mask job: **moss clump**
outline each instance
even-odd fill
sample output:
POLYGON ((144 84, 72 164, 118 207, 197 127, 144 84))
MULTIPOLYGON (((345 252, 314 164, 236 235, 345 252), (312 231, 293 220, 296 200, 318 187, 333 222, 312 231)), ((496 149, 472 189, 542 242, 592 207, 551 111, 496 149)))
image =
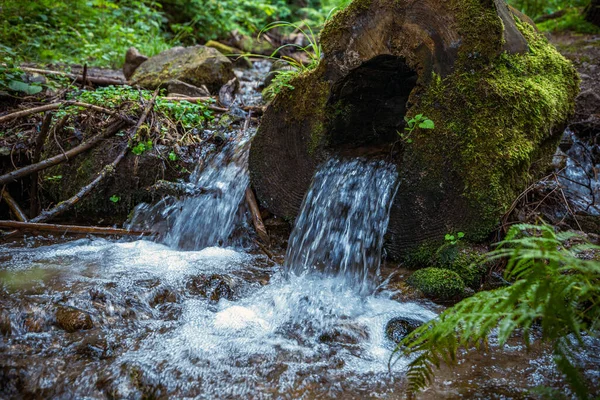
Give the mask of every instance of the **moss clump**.
POLYGON ((475 290, 479 289, 483 277, 488 269, 485 263, 485 259, 482 252, 467 246, 453 246, 446 251, 442 250, 439 255, 440 266, 455 272, 461 277, 465 285, 475 290))
POLYGON ((455 272, 447 269, 430 267, 419 270, 412 274, 407 281, 408 284, 420 290, 426 296, 435 299, 444 301, 459 298, 464 294, 465 288, 465 284, 459 275, 455 272))
POLYGON ((425 243, 414 250, 408 253, 404 260, 404 266, 413 269, 418 269, 426 267, 432 267, 450 270, 458 274, 466 286, 475 290, 479 289, 482 280, 488 269, 486 263, 483 249, 478 248, 466 243, 459 242, 457 245, 445 244, 440 247, 432 243, 425 243))
POLYGON ((553 154, 565 123, 574 110, 574 99, 578 90, 579 79, 572 65, 530 25, 517 22, 517 26, 528 41, 530 50, 527 54, 501 54, 487 63, 478 61, 478 54, 465 50, 460 55, 474 58, 473 65, 461 60, 455 72, 444 79, 432 79, 427 90, 413 109, 428 116, 436 125, 435 132, 422 131, 416 132, 413 143, 405 161, 411 163, 413 169, 427 171, 429 185, 439 185, 443 173, 447 170, 462 181, 462 195, 480 217, 459 228, 472 240, 482 240, 492 230, 515 198, 537 171, 533 162, 541 159, 544 161, 553 154))

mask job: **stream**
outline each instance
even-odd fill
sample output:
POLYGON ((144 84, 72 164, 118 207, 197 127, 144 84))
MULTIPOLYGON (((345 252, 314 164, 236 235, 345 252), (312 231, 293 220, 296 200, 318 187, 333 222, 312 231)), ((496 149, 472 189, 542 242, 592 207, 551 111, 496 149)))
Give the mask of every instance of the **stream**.
MULTIPOLYGON (((0 246, 0 398, 91 398, 173 398, 228 399, 405 398, 403 374, 410 360, 404 357, 388 366, 395 343, 386 333, 389 321, 399 318, 422 323, 434 318, 444 308, 422 299, 406 299, 392 281, 405 272, 381 261, 390 205, 398 188, 396 168, 381 161, 331 159, 317 172, 295 225, 284 262, 279 265, 257 251, 249 237, 249 217, 242 203, 248 182, 247 159, 250 129, 200 165, 189 180, 191 195, 185 199, 166 198, 154 205, 139 205, 130 223, 134 227, 163 227, 164 235, 157 241, 143 239, 115 240, 90 237, 73 240, 56 237, 33 237, 0 246)), ((528 352, 517 340, 500 350, 493 342, 487 351, 461 356, 456 366, 441 368, 433 386, 419 396, 423 398, 527 398, 532 387, 543 385, 566 391, 546 348, 538 343, 528 352)), ((600 364, 600 352, 593 351, 581 356, 581 366, 600 364)), ((588 368, 588 377, 598 382, 597 368, 588 368)))

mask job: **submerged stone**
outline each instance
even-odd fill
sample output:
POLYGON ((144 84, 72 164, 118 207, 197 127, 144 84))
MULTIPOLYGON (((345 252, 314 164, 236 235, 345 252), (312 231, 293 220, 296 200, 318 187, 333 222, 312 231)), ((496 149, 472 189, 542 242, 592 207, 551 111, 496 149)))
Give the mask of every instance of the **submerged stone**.
POLYGON ((56 320, 57 326, 66 331, 71 333, 80 330, 84 330, 93 328, 93 323, 91 317, 86 313, 82 311, 67 307, 59 307, 56 312, 56 320))
POLYGON ((396 343, 398 343, 405 337, 410 333, 422 325, 423 322, 412 319, 404 317, 395 317, 389 321, 386 325, 385 330, 385 334, 388 339, 396 343))

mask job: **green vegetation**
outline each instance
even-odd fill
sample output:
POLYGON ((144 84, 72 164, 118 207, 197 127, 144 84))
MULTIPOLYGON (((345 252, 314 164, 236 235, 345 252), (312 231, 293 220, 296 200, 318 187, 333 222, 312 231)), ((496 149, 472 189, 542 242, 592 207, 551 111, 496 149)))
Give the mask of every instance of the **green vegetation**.
POLYGON ((550 32, 573 31, 571 32, 593 34, 600 33, 600 27, 597 26, 585 20, 582 14, 582 9, 572 8, 567 11, 564 15, 559 18, 546 21, 537 25, 541 31, 550 32))
POLYGON ((169 47, 170 43, 167 36, 162 33, 163 16, 157 3, 150 1, 134 1, 122 2, 115 0, 41 0, 35 1, 7 0, 2 2, 0 24, 0 42, 9 47, 22 59, 39 62, 87 63, 91 65, 121 67, 127 47, 136 46, 144 53, 153 55, 169 47))
POLYGON ((406 123, 406 127, 403 129, 406 131, 405 133, 397 132, 404 142, 408 143, 412 143, 412 139, 410 137, 413 132, 417 127, 421 129, 426 129, 431 130, 435 128, 434 122, 422 114, 418 114, 411 118, 405 116, 404 119, 406 123))
POLYGON ((433 367, 439 367, 441 362, 451 364, 456 362, 458 348, 470 349, 486 343, 495 328, 500 346, 516 334, 528 346, 539 333, 542 340, 551 343, 555 362, 579 398, 588 399, 586 387, 581 374, 573 363, 574 352, 585 347, 584 337, 596 336, 600 325, 600 263, 592 257, 600 248, 571 232, 557 233, 549 226, 516 225, 512 227, 497 249, 487 254, 486 261, 508 260, 504 278, 513 284, 504 288, 479 293, 462 301, 444 312, 437 318, 413 331, 397 347, 395 354, 418 355, 409 366, 408 377, 411 391, 418 391, 434 378, 433 367))
POLYGON ((420 290, 425 296, 433 298, 437 300, 446 301, 459 298, 463 295, 465 288, 465 284, 459 275, 455 272, 447 269, 430 267, 416 271, 412 274, 407 281, 408 284, 420 290))
POLYGON ((558 11, 569 8, 586 6, 589 2, 589 0, 545 0, 541 1, 537 0, 508 0, 508 3, 525 14, 534 19, 547 14, 551 14, 558 11))
MULTIPOLYGON (((255 36, 261 28, 275 21, 283 19, 299 20, 304 19, 314 26, 320 26, 332 10, 344 7, 350 0, 309 0, 306 7, 298 7, 283 0, 166 0, 162 1, 144 0, 129 1, 109 0, 42 0, 36 1, 4 0, 0 9, 0 57, 5 61, 30 61, 44 63, 57 62, 119 68, 122 64, 126 50, 131 46, 137 47, 141 53, 151 56, 175 45, 203 43, 211 39, 227 39, 233 31, 250 36, 255 36)), ((2 75, 0 70, 0 85, 2 75)))

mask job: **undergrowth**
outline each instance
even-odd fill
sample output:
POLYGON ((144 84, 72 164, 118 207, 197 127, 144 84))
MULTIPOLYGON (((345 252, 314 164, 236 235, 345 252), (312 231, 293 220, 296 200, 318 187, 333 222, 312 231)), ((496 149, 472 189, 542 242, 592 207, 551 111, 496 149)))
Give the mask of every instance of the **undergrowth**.
POLYGON ((597 337, 600 320, 600 262, 592 258, 600 249, 571 232, 556 233, 550 226, 517 225, 512 227, 503 241, 499 243, 497 249, 487 254, 487 261, 508 260, 504 276, 512 285, 501 289, 481 292, 460 302, 444 312, 438 317, 409 334, 397 347, 393 356, 416 355, 415 359, 410 363, 407 375, 411 392, 416 392, 432 382, 434 375, 434 367, 439 367, 441 362, 452 364, 456 362, 458 349, 467 349, 483 347, 493 333, 502 347, 515 333, 528 347, 533 341, 534 332, 539 332, 542 340, 551 344, 556 365, 565 376, 573 392, 582 400, 590 397, 583 378, 574 361, 574 353, 586 347, 585 336, 597 337))

